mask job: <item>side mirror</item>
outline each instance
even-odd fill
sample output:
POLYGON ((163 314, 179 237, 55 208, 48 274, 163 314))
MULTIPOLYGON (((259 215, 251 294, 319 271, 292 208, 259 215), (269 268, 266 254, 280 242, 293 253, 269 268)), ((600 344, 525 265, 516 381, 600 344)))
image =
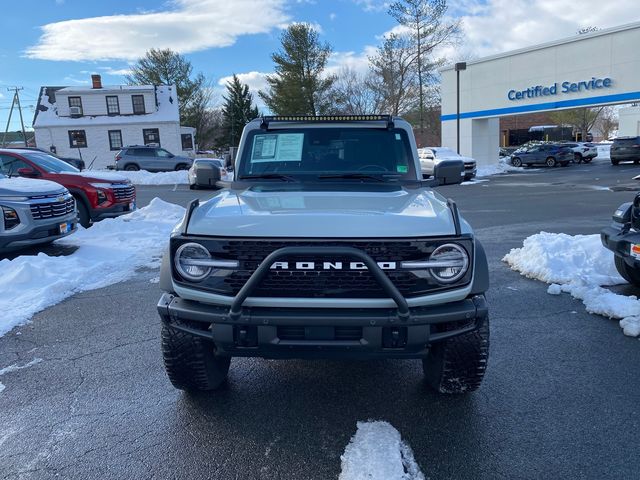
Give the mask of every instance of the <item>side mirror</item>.
POLYGON ((438 183, 438 185, 453 185, 462 183, 464 176, 464 162, 461 160, 444 160, 437 162, 434 166, 434 178, 438 183))
POLYGON ((18 176, 30 178, 34 178, 39 176, 38 172, 37 172, 31 168, 25 167, 17 169, 18 176))

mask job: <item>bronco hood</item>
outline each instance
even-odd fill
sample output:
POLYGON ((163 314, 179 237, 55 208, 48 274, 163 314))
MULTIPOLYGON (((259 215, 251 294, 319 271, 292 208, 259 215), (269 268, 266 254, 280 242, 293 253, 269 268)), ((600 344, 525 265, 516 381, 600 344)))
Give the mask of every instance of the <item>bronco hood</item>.
POLYGON ((443 198, 428 189, 408 190, 400 188, 391 191, 284 191, 224 190, 207 202, 195 209, 185 233, 196 235, 236 237, 356 238, 409 237, 454 235, 455 231, 452 215, 443 198))
POLYGON ((51 181, 18 177, 8 178, 0 175, 0 197, 13 196, 32 196, 56 194, 64 193, 67 190, 61 185, 51 181))

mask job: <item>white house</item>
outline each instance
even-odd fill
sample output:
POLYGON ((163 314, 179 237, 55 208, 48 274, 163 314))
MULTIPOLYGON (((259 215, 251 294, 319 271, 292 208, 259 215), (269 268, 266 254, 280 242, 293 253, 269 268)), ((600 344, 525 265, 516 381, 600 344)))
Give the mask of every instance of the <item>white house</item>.
POLYGON ((195 156, 195 128, 180 126, 178 102, 175 86, 131 86, 127 85, 103 86, 99 75, 92 75, 92 87, 42 87, 34 119, 35 140, 38 147, 66 157, 82 157, 88 167, 93 163, 92 169, 103 168, 114 163, 115 154, 125 145, 158 145, 174 154, 195 156))

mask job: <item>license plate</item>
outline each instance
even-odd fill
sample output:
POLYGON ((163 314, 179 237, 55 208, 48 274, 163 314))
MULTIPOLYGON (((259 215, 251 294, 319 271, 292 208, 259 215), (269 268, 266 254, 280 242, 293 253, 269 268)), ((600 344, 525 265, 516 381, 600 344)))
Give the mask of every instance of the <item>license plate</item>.
POLYGON ((631 244, 630 247, 630 256, 636 259, 640 259, 640 244, 631 244))
POLYGON ((136 203, 134 202, 130 202, 129 205, 129 211, 134 211, 136 208, 136 203))
POLYGON ((60 234, 70 233, 73 227, 73 224, 69 223, 63 223, 59 225, 59 228, 60 234))

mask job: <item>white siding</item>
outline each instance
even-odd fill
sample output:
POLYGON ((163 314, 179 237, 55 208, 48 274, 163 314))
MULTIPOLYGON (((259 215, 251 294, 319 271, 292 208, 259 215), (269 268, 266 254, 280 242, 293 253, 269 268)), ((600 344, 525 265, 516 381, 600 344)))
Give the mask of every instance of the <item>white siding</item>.
POLYGON ((161 147, 177 155, 187 154, 182 152, 180 134, 180 127, 178 122, 172 123, 163 123, 115 124, 107 126, 69 127, 43 127, 35 129, 36 143, 39 148, 49 150, 51 146, 55 146, 58 155, 79 158, 78 148, 70 148, 68 131, 73 130, 85 130, 87 141, 87 147, 79 149, 83 159, 88 167, 94 159, 93 169, 103 169, 113 164, 116 151, 110 151, 108 130, 120 130, 122 134, 123 145, 143 145, 143 129, 152 128, 159 128, 161 147))
POLYGON ((155 95, 153 91, 140 91, 130 90, 126 92, 115 90, 112 91, 104 90, 98 91, 90 91, 86 93, 70 93, 70 94, 58 92, 56 95, 56 103, 58 110, 58 116, 62 117, 66 117, 70 116, 69 105, 68 98, 77 96, 81 97, 83 112, 83 116, 88 116, 107 115, 106 96, 117 96, 119 101, 120 115, 133 115, 133 110, 132 95, 143 95, 145 103, 145 113, 151 113, 156 111, 156 106, 155 95))

